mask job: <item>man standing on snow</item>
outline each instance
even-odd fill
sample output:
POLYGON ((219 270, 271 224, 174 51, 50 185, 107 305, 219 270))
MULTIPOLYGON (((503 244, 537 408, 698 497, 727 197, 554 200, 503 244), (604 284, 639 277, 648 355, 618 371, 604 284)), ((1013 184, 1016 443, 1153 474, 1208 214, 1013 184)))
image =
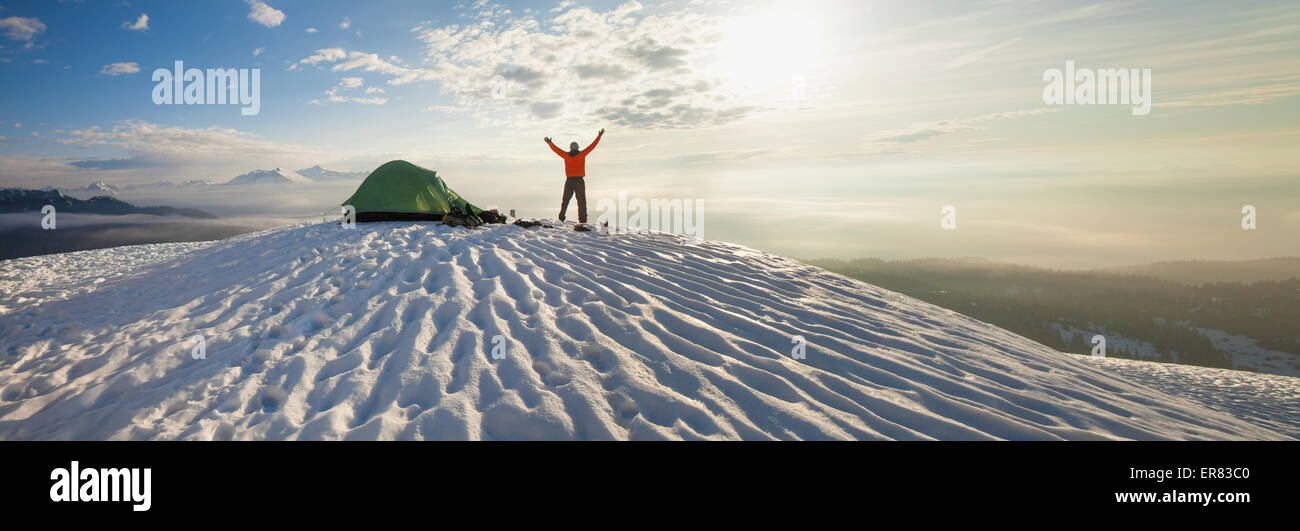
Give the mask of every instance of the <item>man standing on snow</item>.
POLYGON ((579 223, 583 224, 587 223, 587 205, 585 191, 585 158, 596 146, 605 132, 602 127, 593 143, 580 152, 578 142, 571 142, 569 151, 565 152, 553 144, 551 137, 544 137, 544 140, 555 153, 564 159, 566 176, 566 182, 564 187, 559 220, 564 221, 570 199, 575 195, 577 199, 579 223))

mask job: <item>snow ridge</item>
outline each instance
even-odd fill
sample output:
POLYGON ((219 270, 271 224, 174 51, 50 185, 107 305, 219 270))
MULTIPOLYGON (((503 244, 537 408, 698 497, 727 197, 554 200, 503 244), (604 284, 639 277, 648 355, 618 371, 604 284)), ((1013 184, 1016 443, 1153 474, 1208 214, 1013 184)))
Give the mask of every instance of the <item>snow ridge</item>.
POLYGON ((334 224, 309 224, 242 235, 128 272, 69 281, 67 298, 0 294, 0 439, 1165 439, 1288 438, 1280 433, 1144 386, 985 323, 795 261, 719 241, 694 244, 667 234, 607 235, 505 225, 468 230, 435 224, 372 223, 347 231, 334 224), (794 335, 807 339, 806 359, 791 359, 794 335), (193 358, 194 335, 206 337, 206 359, 193 358), (504 360, 491 357, 497 345, 505 346, 504 360))

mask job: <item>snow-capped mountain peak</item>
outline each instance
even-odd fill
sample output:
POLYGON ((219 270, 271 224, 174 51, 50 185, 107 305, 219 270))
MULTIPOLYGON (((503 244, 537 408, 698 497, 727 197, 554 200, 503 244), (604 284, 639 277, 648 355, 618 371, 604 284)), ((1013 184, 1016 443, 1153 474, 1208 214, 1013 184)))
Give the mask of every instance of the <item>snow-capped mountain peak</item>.
MULTIPOLYGON (((100 181, 95 181, 84 187, 76 188, 60 189, 62 192, 75 197, 108 196, 115 196, 119 193, 120 189, 113 185, 100 181)), ((44 190, 54 190, 55 188, 48 186, 44 190)))
POLYGON ((353 179, 363 178, 368 174, 365 172, 349 172, 324 169, 318 164, 308 168, 298 170, 297 173, 312 180, 330 180, 353 179))
POLYGON ((313 182, 310 178, 303 176, 296 172, 282 168, 276 168, 271 170, 257 170, 237 176, 225 184, 231 185, 252 185, 275 184, 309 184, 313 182))
POLYGON ((117 187, 108 184, 102 181, 95 181, 84 188, 85 191, 98 191, 108 193, 114 193, 119 190, 117 187))

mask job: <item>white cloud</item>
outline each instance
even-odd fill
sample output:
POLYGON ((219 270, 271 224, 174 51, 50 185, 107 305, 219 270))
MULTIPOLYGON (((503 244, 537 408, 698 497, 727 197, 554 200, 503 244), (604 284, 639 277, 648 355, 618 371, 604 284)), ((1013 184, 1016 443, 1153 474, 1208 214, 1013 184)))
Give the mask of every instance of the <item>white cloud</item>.
POLYGON ((433 71, 404 67, 385 60, 374 54, 353 51, 348 52, 340 48, 318 49, 315 54, 301 60, 289 69, 294 70, 300 65, 316 65, 322 63, 338 63, 332 66, 331 70, 340 72, 344 71, 357 70, 382 73, 391 77, 388 83, 395 85, 400 85, 420 81, 435 79, 433 71))
MULTIPOLYGON (((15 186, 19 187, 36 188, 40 186, 32 186, 33 180, 38 179, 44 180, 72 174, 84 177, 85 171, 69 165, 64 160, 26 155, 16 154, 0 156, 0 187, 15 186)), ((0 136, 0 140, 7 140, 7 137, 0 136)))
POLYGON ((309 100, 308 104, 323 105, 333 103, 346 103, 348 102, 371 105, 382 105, 387 103, 389 99, 382 97, 365 97, 345 96, 337 93, 338 88, 336 87, 326 91, 326 98, 320 99, 309 100))
POLYGON ((551 19, 535 13, 513 18, 507 9, 479 3, 470 23, 436 27, 418 26, 411 31, 425 46, 426 66, 412 67, 368 53, 338 48, 320 50, 297 64, 323 65, 332 62, 331 70, 339 72, 358 70, 386 75, 390 86, 437 80, 443 93, 454 95, 459 110, 485 118, 532 123, 538 120, 601 121, 618 126, 649 129, 710 126, 741 119, 761 107, 725 89, 702 67, 719 38, 718 18, 686 9, 642 16, 642 4, 631 0, 604 12, 576 6, 551 19))
POLYGON ((123 75, 138 73, 140 69, 137 62, 118 62, 106 65, 101 69, 100 74, 112 76, 123 75))
POLYGON ((313 27, 309 27, 305 29, 305 32, 310 33, 317 33, 318 29, 313 27))
POLYGON ((944 135, 977 129, 980 123, 1057 112, 1057 108, 1041 108, 1037 109, 1013 111, 987 114, 973 117, 912 124, 906 128, 881 132, 871 136, 868 141, 876 151, 897 152, 904 145, 932 139, 944 135))
MULTIPOLYGON (((226 164, 233 160, 245 161, 249 158, 261 159, 300 158, 315 151, 297 146, 276 144, 261 139, 254 135, 229 128, 212 127, 197 129, 160 125, 139 121, 126 121, 113 126, 110 130, 93 127, 68 131, 65 136, 56 139, 56 143, 87 147, 104 146, 122 149, 128 152, 129 159, 114 159, 116 169, 197 164, 226 164)), ((80 167, 97 170, 96 161, 81 161, 80 167)))
MULTIPOLYGON (((388 98, 375 96, 369 97, 348 96, 340 93, 341 90, 348 90, 363 87, 363 79, 358 77, 342 77, 337 86, 329 88, 325 93, 325 98, 309 100, 310 104, 322 105, 334 103, 355 103, 373 105, 382 105, 388 102, 388 98)), ((383 94, 383 90, 376 87, 369 87, 364 94, 383 94)))
POLYGON ((298 62, 302 64, 314 65, 323 62, 334 62, 347 57, 347 52, 340 48, 316 49, 316 53, 298 62))
POLYGON ((7 38, 22 41, 31 41, 36 35, 45 31, 46 25, 36 18, 26 17, 7 17, 0 20, 0 30, 2 30, 7 38))
POLYGON ((1068 10, 1058 10, 1053 14, 1039 20, 1035 23, 1042 24, 1053 24, 1069 22, 1075 22, 1083 19, 1103 16, 1114 12, 1119 6, 1095 3, 1068 10))
POLYGON ((141 13, 137 20, 134 22, 128 21, 121 24, 122 28, 135 31, 148 31, 148 22, 149 18, 147 14, 141 13))
POLYGON ((1236 105, 1266 104, 1300 95, 1300 83, 1296 76, 1284 76, 1279 80, 1262 80, 1254 86, 1244 87, 1233 87, 1202 90, 1159 103, 1163 107, 1212 107, 1236 105))
POLYGON ((284 12, 272 7, 265 2, 260 0, 245 0, 250 7, 250 11, 248 15, 248 19, 268 27, 274 27, 280 25, 285 18, 284 12))
MULTIPOLYGON (((38 187, 49 184, 58 186, 69 185, 83 186, 87 180, 102 179, 119 185, 126 181, 209 179, 223 181, 254 168, 301 167, 340 155, 337 149, 326 151, 321 148, 271 142, 259 136, 229 128, 210 127, 194 129, 161 125, 138 121, 117 122, 109 128, 89 127, 69 131, 55 130, 51 137, 65 149, 68 156, 58 157, 19 155, 0 155, 0 186, 38 187), (94 147, 93 159, 76 152, 94 147)), ((228 205, 238 204, 234 197, 219 202, 228 205)))
POLYGON ((999 43, 961 56, 954 59, 945 65, 943 69, 951 69, 982 60, 985 57, 990 54, 1014 45, 1022 39, 1017 37, 999 43))
POLYGON ((252 56, 259 56, 265 52, 265 48, 263 47, 259 47, 254 50, 252 54, 254 55, 252 56))
POLYGON ((351 24, 351 22, 350 17, 344 17, 338 26, 342 29, 349 29, 351 24))
POLYGON ((413 68, 403 67, 381 59, 377 54, 357 52, 349 52, 347 59, 331 68, 336 71, 344 71, 358 69, 365 71, 383 73, 394 77, 388 83, 396 85, 406 84, 417 81, 435 79, 432 71, 413 68))
POLYGON ((617 7, 612 14, 612 18, 615 20, 620 20, 630 15, 635 12, 641 11, 644 6, 635 0, 631 0, 617 7))

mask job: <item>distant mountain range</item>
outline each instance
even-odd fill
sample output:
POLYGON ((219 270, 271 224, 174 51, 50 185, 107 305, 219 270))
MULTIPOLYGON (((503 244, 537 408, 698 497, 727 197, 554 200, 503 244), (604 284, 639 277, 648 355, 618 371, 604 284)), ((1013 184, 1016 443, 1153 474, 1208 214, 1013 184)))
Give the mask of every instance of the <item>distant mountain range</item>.
POLYGON ((171 188, 191 186, 209 186, 218 184, 217 182, 208 180, 200 180, 196 179, 177 183, 170 181, 156 181, 151 183, 133 184, 123 186, 120 190, 127 191, 148 189, 171 188))
POLYGON ((297 184, 310 184, 317 181, 360 180, 367 176, 369 172, 347 172, 324 169, 319 164, 311 167, 295 171, 279 168, 271 170, 256 170, 236 177, 224 184, 229 185, 297 184))
POLYGON ((1294 277, 1300 278, 1300 257, 1280 257, 1275 258, 1233 261, 1224 261, 1202 260, 1162 262, 1136 266, 1109 268, 1114 273, 1153 276, 1159 278, 1193 285, 1219 282, 1255 282, 1267 280, 1283 280, 1294 277))
MULTIPOLYGON (((84 187, 57 189, 66 194, 83 197, 108 196, 116 196, 121 192, 184 187, 231 185, 235 186, 286 185, 308 185, 315 182, 328 181, 360 180, 367 176, 368 172, 350 172, 329 170, 317 165, 296 171, 281 168, 266 170, 255 170, 237 176, 226 182, 206 180, 189 180, 179 183, 164 180, 146 183, 117 186, 101 181, 96 181, 84 187)), ((45 186, 42 191, 55 191, 53 186, 45 186)))
MULTIPOLYGON (((61 192, 81 195, 106 196, 115 196, 121 190, 117 187, 106 183, 102 181, 96 181, 82 188, 66 189, 61 192)), ((40 191, 61 191, 51 186, 46 186, 40 191)))
POLYGON ((15 213, 39 211, 46 205, 52 205, 59 213, 78 213, 112 215, 141 214, 160 216, 178 216, 205 219, 217 219, 216 215, 198 209, 163 206, 137 206, 107 195, 102 195, 83 200, 65 194, 58 190, 37 190, 10 188, 0 190, 0 213, 15 213))

